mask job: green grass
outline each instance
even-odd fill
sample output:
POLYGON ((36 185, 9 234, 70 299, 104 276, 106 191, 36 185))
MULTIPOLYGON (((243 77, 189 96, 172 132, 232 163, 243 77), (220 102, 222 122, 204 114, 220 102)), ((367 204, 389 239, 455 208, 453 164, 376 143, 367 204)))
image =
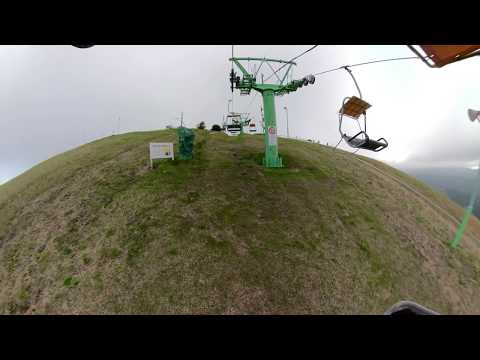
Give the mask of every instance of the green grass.
MULTIPOLYGON (((266 169, 262 166, 263 140, 261 136, 227 137, 223 134, 196 130, 195 157, 190 161, 158 161, 152 171, 148 166, 148 142, 176 142, 175 131, 167 130, 114 136, 90 143, 50 159, 0 187, 0 313, 24 313, 34 308, 36 313, 93 313, 264 314, 320 314, 383 313, 387 307, 400 300, 410 299, 445 313, 480 313, 479 281, 480 275, 479 250, 474 240, 480 233, 479 221, 473 217, 471 231, 458 251, 452 251, 448 244, 455 228, 427 205, 395 182, 380 180, 377 173, 363 167, 352 155, 316 144, 280 139, 280 152, 287 167, 280 169, 266 169)), ((461 212, 459 208, 423 184, 383 164, 369 160, 387 173, 403 180, 453 214, 461 212)))
POLYGON ((68 288, 74 287, 78 285, 80 282, 79 280, 75 278, 70 276, 70 277, 65 278, 63 285, 68 288))

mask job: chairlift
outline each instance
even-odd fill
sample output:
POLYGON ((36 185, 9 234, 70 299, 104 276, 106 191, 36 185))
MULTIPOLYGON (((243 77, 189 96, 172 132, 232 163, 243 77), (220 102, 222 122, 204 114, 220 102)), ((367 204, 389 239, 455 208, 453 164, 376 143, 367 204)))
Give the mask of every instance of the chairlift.
POLYGON ((426 307, 412 301, 400 301, 388 309, 383 315, 420 315, 418 316, 427 315, 425 316, 432 315, 440 315, 439 313, 426 307))
POLYGON ((237 136, 243 133, 243 127, 248 125, 252 121, 243 113, 230 112, 226 115, 226 119, 224 123, 224 130, 226 135, 231 136, 237 136))
POLYGON ((480 56, 480 45, 417 45, 419 47, 425 55, 424 55, 412 45, 407 46, 427 65, 432 68, 440 68, 444 66, 476 56, 480 56))
POLYGON ((357 88, 360 97, 353 96, 347 97, 343 100, 341 109, 339 111, 339 131, 342 139, 346 141, 348 145, 354 148, 378 152, 384 149, 388 146, 388 142, 383 137, 373 141, 368 135, 366 131, 366 110, 372 106, 362 99, 361 91, 350 69, 346 66, 344 67, 351 76, 357 88), (359 122, 360 131, 356 134, 352 136, 347 135, 342 129, 343 117, 347 116, 354 119, 358 122, 358 118, 363 114, 364 125, 363 130, 359 122))
POLYGON ((225 134, 229 136, 237 136, 241 134, 242 133, 242 129, 241 125, 237 124, 227 124, 226 126, 225 124, 224 130, 225 134))

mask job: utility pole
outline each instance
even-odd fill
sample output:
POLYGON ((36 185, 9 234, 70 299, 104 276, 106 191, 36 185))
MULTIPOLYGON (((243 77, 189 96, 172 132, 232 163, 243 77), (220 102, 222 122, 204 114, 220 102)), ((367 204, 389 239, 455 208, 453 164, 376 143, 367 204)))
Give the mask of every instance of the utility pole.
MULTIPOLYGON (((475 204, 477 196, 480 191, 480 161, 479 166, 477 170, 477 177, 474 189, 471 195, 469 203, 464 213, 463 219, 460 225, 457 229, 454 240, 451 243, 451 247, 456 248, 459 244, 463 236, 463 234, 468 224, 471 215, 474 209, 475 204)), ((469 120, 473 122, 477 119, 480 112, 474 110, 469 109, 468 114, 469 120)))
POLYGON ((458 228, 456 232, 455 237, 451 244, 452 248, 456 248, 460 242, 463 236, 463 234, 468 224, 471 215, 474 209, 477 196, 480 190, 480 162, 479 167, 477 171, 477 178, 474 190, 471 195, 468 206, 465 210, 462 222, 458 228))
MULTIPOLYGON (((231 98, 232 108, 232 112, 234 111, 233 102, 234 95, 232 91, 231 98)), ((234 56, 234 45, 232 45, 231 57, 233 60, 234 56)), ((232 63, 232 71, 233 69, 233 61, 232 63)))
POLYGON ((284 109, 286 113, 287 129, 287 138, 291 137, 289 135, 289 128, 288 113, 288 108, 285 106, 284 105, 284 109))
POLYGON ((183 127, 183 112, 181 112, 181 127, 183 127))

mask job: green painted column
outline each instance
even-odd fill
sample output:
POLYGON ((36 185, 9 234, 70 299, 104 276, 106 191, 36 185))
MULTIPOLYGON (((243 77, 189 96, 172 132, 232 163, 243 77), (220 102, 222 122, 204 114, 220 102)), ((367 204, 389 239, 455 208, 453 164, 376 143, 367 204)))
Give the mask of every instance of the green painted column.
POLYGON ((264 135, 265 139, 265 155, 263 162, 264 166, 271 168, 277 168, 283 166, 282 159, 278 154, 277 125, 276 127, 275 101, 274 94, 273 90, 265 90, 262 92, 264 111, 265 133, 264 135))
POLYGON ((465 212, 464 215, 461 225, 459 226, 455 235, 455 237, 451 244, 452 247, 455 248, 458 246, 463 236, 464 231, 465 231, 469 221, 471 215, 473 210, 472 208, 468 207, 465 212))
POLYGON ((455 248, 459 245, 467 226, 470 218, 474 209, 475 204, 477 196, 480 190, 480 166, 477 173, 477 178, 475 188, 471 196, 468 207, 466 208, 462 222, 458 228, 454 239, 451 244, 452 247, 455 248))

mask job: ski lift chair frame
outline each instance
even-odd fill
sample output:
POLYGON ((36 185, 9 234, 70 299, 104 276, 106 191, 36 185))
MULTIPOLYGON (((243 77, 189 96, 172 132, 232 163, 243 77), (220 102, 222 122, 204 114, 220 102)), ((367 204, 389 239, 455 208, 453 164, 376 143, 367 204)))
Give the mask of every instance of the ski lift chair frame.
POLYGON ((387 310, 383 315, 440 315, 439 313, 419 304, 412 301, 400 301, 387 310))
POLYGON ((354 148, 378 152, 388 147, 388 141, 383 137, 376 140, 371 140, 366 131, 366 110, 372 106, 362 99, 362 95, 359 87, 350 69, 346 65, 345 68, 352 78, 358 90, 360 97, 353 96, 345 98, 342 103, 342 106, 339 112, 339 131, 342 139, 346 141, 348 145, 354 148), (353 118, 357 121, 361 115, 363 115, 364 123, 363 131, 359 124, 360 131, 353 136, 349 136, 344 132, 342 130, 343 117, 346 116, 353 118))

